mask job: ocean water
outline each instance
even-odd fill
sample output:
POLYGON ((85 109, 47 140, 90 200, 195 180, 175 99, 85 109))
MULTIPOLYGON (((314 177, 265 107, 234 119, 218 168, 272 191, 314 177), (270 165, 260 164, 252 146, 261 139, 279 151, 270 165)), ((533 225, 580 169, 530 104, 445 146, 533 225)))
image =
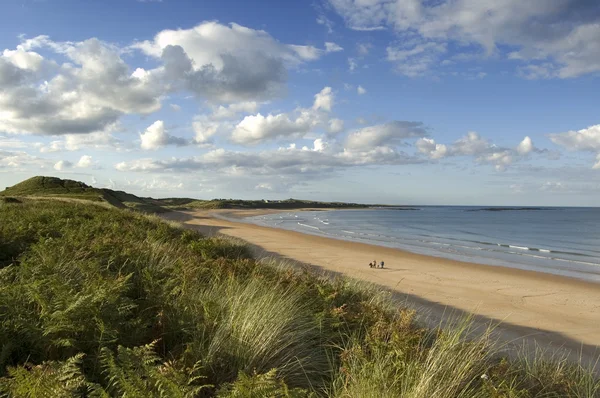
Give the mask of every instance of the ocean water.
POLYGON ((248 221, 261 225, 297 231, 310 234, 401 249, 417 253, 471 262, 510 267, 573 277, 590 281, 600 282, 600 208, 545 208, 525 210, 514 208, 495 209, 479 207, 437 206, 424 206, 408 210, 385 208, 358 210, 313 211, 281 213, 248 218, 248 221))

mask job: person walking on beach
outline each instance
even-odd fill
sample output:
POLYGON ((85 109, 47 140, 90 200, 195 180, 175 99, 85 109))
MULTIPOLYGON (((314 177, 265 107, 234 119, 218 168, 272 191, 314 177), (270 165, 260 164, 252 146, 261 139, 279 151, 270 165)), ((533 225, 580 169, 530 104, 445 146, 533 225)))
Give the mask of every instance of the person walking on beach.
POLYGON ((384 266, 384 261, 381 261, 380 265, 380 269, 381 267, 383 270, 384 266))
POLYGON ((378 264, 375 259, 373 262, 375 268, 378 268, 378 264))

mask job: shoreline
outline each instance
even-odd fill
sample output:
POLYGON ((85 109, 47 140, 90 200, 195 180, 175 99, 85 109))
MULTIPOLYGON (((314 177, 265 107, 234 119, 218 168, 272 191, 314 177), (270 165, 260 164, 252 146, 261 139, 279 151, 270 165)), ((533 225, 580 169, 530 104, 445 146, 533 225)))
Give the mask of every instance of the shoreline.
POLYGON ((181 223, 206 235, 223 234, 244 240, 254 247, 259 257, 274 257, 308 265, 330 274, 340 274, 376 284, 393 292, 395 297, 409 306, 428 313, 426 322, 439 324, 450 314, 473 314, 477 323, 483 325, 490 322, 500 323, 501 340, 515 344, 535 342, 553 350, 564 348, 578 357, 584 357, 592 363, 600 352, 600 284, 573 278, 506 267, 472 263, 413 253, 398 249, 341 240, 257 225, 242 221, 242 218, 271 213, 279 210, 224 210, 179 211, 163 214, 164 218, 181 223), (384 259, 386 263, 386 269, 369 269, 368 262, 384 259))
MULTIPOLYGON (((548 267, 526 262, 512 261, 498 257, 469 255, 462 253, 454 254, 444 253, 422 246, 412 247, 406 244, 402 247, 394 244, 385 244, 389 242, 375 242, 357 235, 347 236, 326 233, 312 230, 313 226, 305 225, 308 229, 284 228, 263 223, 258 220, 246 220, 250 217, 257 217, 272 214, 300 212, 315 212, 323 209, 298 209, 290 211, 259 209, 255 212, 251 210, 241 210, 242 214, 237 214, 235 209, 221 209, 215 216, 231 222, 242 222, 272 228, 298 232, 304 234, 355 243, 362 243, 367 245, 394 249, 403 252, 459 262, 535 272, 537 274, 552 275, 585 281, 600 285, 600 264, 554 258, 552 266, 548 267), (571 262, 579 263, 585 266, 591 265, 596 266, 594 270, 571 268, 566 264, 571 262)), ((512 248, 524 249, 528 252, 546 251, 553 252, 557 249, 542 249, 525 247, 517 245, 512 248)), ((508 247, 510 245, 499 243, 496 245, 508 247)), ((359 210, 357 209, 333 209, 337 210, 359 210)), ((528 256, 535 256, 535 254, 524 254, 528 256)))

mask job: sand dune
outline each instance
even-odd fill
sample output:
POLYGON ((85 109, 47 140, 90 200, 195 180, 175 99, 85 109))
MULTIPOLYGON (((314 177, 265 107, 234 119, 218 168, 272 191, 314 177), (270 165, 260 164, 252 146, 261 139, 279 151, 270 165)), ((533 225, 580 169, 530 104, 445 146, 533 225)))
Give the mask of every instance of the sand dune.
POLYGON ((495 266, 475 264, 410 253, 405 251, 302 234, 295 232, 263 227, 237 221, 230 218, 264 214, 265 210, 255 211, 205 211, 173 212, 163 216, 169 219, 179 221, 206 234, 220 233, 242 239, 254 245, 261 254, 267 256, 275 255, 319 267, 326 271, 339 273, 378 284, 397 292, 395 296, 429 314, 429 321, 438 322, 445 314, 466 312, 475 314, 478 321, 496 320, 502 322, 501 326, 503 338, 508 341, 534 340, 546 347, 564 347, 589 358, 600 353, 600 284, 563 277, 495 266), (371 269, 368 265, 372 260, 385 261, 386 269, 371 269))

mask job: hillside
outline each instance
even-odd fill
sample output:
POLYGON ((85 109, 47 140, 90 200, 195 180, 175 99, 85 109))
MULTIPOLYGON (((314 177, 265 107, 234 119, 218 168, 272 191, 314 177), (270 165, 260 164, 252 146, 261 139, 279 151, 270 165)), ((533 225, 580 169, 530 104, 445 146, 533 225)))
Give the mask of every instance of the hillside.
MULTIPOLYGON (((311 271, 252 259, 251 251, 241 242, 217 237, 209 238, 142 214, 79 201, 73 204, 46 199, 0 204, 0 312, 0 397, 186 397, 251 398, 274 397, 288 398, 461 397, 468 398, 600 397, 600 382, 591 371, 559 359, 499 358, 488 332, 476 338, 467 320, 450 330, 426 330, 415 319, 415 313, 391 301, 387 292, 345 278, 330 280, 311 271)), ((88 192, 85 186, 73 187, 88 192)))
POLYGON ((78 181, 53 177, 36 176, 19 183, 0 192, 0 197, 49 197, 88 200, 99 202, 105 202, 117 208, 128 208, 148 213, 159 213, 177 209, 199 208, 204 209, 293 209, 318 208, 325 209, 348 208, 366 208, 370 205, 352 203, 311 201, 294 199, 276 200, 251 200, 229 199, 200 200, 189 198, 167 198, 163 199, 143 198, 129 193, 103 188, 96 188, 78 181))
POLYGON ((37 176, 21 182, 0 192, 0 197, 50 197, 70 199, 88 200, 98 202, 105 202, 117 208, 128 208, 148 213, 159 213, 168 211, 164 209, 152 199, 148 198, 141 198, 129 193, 103 188, 95 188, 78 181, 53 177, 37 176))

